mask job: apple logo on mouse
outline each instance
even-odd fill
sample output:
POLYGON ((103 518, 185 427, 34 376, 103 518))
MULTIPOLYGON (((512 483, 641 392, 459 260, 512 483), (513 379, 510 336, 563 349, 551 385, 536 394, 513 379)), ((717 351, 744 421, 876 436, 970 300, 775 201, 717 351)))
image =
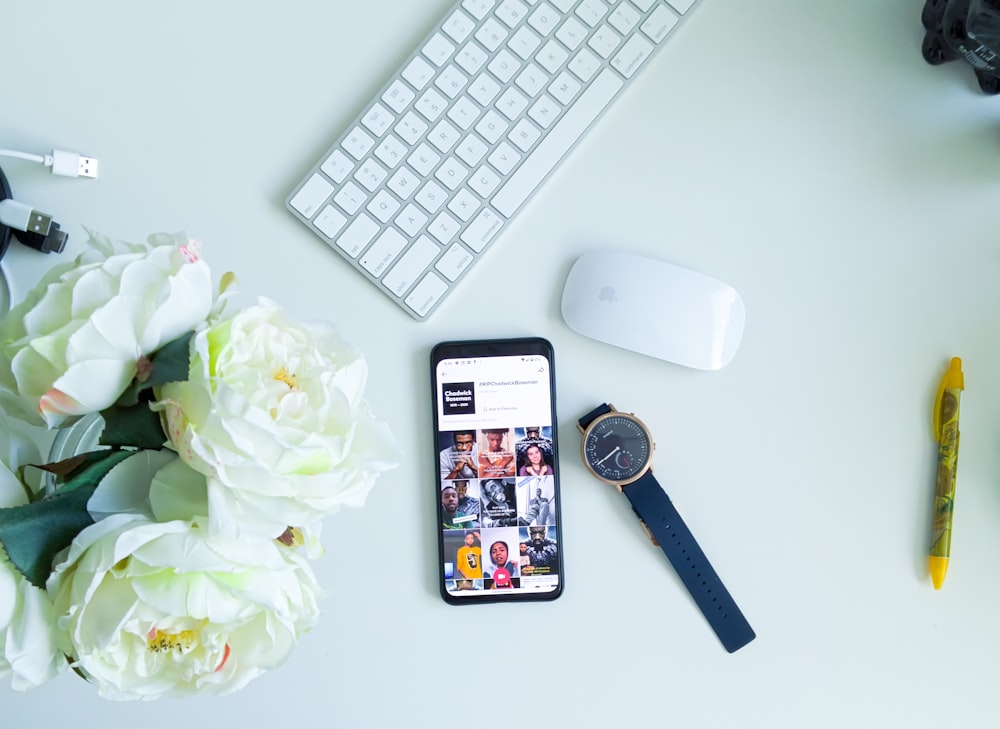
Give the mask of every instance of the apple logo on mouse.
POLYGON ((604 286, 599 290, 598 299, 603 302, 612 303, 617 300, 616 289, 612 286, 604 286))

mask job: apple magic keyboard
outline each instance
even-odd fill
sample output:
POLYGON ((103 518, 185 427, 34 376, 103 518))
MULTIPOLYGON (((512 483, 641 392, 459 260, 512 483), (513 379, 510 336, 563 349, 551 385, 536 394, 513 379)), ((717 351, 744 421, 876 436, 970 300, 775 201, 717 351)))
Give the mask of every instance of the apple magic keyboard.
POLYGON ((459 0, 286 199, 289 210, 411 316, 424 320, 477 261, 570 150, 664 44, 699 0, 459 0))

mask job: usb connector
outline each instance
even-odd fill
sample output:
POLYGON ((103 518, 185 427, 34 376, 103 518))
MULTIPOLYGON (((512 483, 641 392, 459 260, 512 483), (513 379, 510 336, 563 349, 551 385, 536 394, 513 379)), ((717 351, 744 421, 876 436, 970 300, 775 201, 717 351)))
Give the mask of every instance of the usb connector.
POLYGON ((29 205, 8 198, 0 201, 0 224, 7 226, 15 230, 15 235, 21 242, 45 253, 54 252, 61 252, 64 248, 68 237, 66 233, 60 230, 59 224, 54 222, 50 215, 36 210, 29 205))
POLYGON ((40 155, 4 149, 0 149, 0 156, 15 158, 40 163, 50 168, 53 174, 61 176, 94 178, 98 177, 98 159, 91 157, 85 156, 75 152, 55 149, 51 154, 40 155))
POLYGON ((45 157, 45 164, 52 167, 52 174, 63 176, 96 178, 98 173, 98 159, 81 155, 77 153, 60 150, 54 150, 52 155, 45 157))

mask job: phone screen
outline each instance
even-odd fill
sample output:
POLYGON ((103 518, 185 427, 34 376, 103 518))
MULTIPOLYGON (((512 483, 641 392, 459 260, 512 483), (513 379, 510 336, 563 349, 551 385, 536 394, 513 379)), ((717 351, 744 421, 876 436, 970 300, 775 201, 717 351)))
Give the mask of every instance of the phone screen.
POLYGON ((442 596, 450 603, 508 600, 552 599, 560 595, 563 582, 558 453, 555 412, 554 364, 551 343, 540 338, 439 343, 432 352, 431 364, 434 398, 435 492, 442 596))

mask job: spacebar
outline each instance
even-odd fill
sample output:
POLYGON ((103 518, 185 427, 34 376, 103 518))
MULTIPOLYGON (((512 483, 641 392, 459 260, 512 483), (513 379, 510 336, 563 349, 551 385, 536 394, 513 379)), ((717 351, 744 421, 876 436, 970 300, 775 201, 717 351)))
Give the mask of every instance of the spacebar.
POLYGON ((508 219, 532 193, 607 106, 624 84, 620 77, 612 71, 604 69, 508 180, 491 201, 493 207, 508 219))

